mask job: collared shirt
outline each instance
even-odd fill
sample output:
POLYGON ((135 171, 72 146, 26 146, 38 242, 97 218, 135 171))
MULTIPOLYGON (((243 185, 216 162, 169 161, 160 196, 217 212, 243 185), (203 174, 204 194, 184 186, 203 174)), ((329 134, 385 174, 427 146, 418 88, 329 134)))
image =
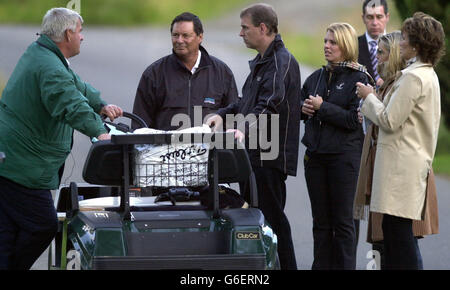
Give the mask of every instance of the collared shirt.
MULTIPOLYGON (((378 40, 372 38, 366 30, 365 36, 366 36, 367 43, 369 44, 372 42, 370 41, 375 41, 377 43, 376 45, 376 49, 378 49, 378 44, 378 40)), ((370 48, 369 49, 370 51, 370 48)))
POLYGON ((194 66, 191 71, 191 72, 193 75, 198 68, 200 63, 201 57, 201 52, 202 51, 198 50, 198 57, 196 62, 194 66))
POLYGON ((67 63, 69 67, 70 65, 70 63, 68 59, 66 57, 65 59, 67 63))
MULTIPOLYGON (((366 38, 368 45, 369 43, 369 46, 371 41, 375 41, 376 43, 376 49, 378 49, 378 39, 376 40, 371 37, 367 31, 365 33, 366 38)), ((385 35, 386 34, 386 30, 385 30, 382 35, 385 35)), ((370 46, 369 49, 370 51, 370 46)))

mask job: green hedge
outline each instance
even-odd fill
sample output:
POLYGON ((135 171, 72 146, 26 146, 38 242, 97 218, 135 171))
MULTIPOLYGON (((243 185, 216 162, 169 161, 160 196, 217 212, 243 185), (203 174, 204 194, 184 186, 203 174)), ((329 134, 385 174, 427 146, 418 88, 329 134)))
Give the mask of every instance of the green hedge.
MULTIPOLYGON (((86 23, 90 24, 107 25, 115 25, 126 26, 144 24, 166 24, 179 14, 186 11, 190 11, 197 15, 203 20, 214 18, 234 8, 244 6, 250 0, 231 0, 223 1, 201 0, 111 0, 81 0, 81 13, 86 23)), ((66 0, 0 0, 0 23, 21 23, 40 24, 46 11, 53 7, 66 7, 70 1, 66 0)))
POLYGON ((433 161, 433 169, 436 174, 443 175, 450 177, 450 154, 447 154, 443 155, 436 155, 433 161))
POLYGON ((449 44, 450 28, 450 1, 446 0, 395 0, 397 8, 403 19, 410 17, 415 13, 413 12, 421 11, 432 16, 442 23, 446 37, 446 46, 447 54, 445 55, 436 69, 438 75, 440 80, 441 93, 441 101, 442 111, 446 126, 450 129, 450 77, 449 79, 450 71, 450 48, 449 44))

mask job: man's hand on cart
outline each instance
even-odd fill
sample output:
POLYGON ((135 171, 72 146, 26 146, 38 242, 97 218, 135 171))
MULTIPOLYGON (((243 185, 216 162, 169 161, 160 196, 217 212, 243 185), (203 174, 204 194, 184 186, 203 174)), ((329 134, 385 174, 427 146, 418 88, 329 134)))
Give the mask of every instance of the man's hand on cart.
POLYGON ((211 130, 214 132, 220 131, 220 129, 222 129, 223 120, 221 116, 216 114, 206 120, 206 125, 213 129, 211 130))
POLYGON ((123 110, 118 106, 111 104, 107 105, 106 105, 101 109, 100 114, 103 115, 107 116, 111 121, 114 121, 114 119, 119 117, 123 115, 123 110))
POLYGON ((103 134, 102 134, 97 137, 97 140, 101 141, 102 140, 109 140, 111 139, 111 135, 109 134, 105 134, 107 133, 103 134))
MULTIPOLYGON (((222 131, 223 121, 222 117, 220 115, 216 114, 206 120, 206 125, 208 125, 212 130, 214 132, 222 131)), ((235 129, 229 129, 226 131, 227 133, 234 132, 234 136, 239 142, 243 143, 245 139, 245 136, 243 132, 239 130, 235 129)))
POLYGON ((226 131, 227 133, 234 132, 234 138, 238 140, 238 141, 242 143, 243 141, 244 143, 245 136, 243 132, 237 129, 229 129, 226 131))

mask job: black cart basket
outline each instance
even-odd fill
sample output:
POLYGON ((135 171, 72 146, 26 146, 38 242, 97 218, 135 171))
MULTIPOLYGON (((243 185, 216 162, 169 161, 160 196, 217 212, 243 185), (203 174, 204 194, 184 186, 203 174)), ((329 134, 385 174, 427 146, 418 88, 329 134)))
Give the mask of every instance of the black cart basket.
MULTIPOLYGON (((123 219, 130 220, 130 196, 129 192, 131 187, 161 186, 166 187, 179 187, 209 185, 209 193, 213 201, 213 216, 216 218, 220 216, 219 200, 219 183, 250 182, 250 207, 257 207, 257 196, 255 179, 247 153, 234 139, 233 133, 169 133, 165 134, 146 134, 120 135, 112 136, 111 141, 101 141, 94 143, 87 157, 83 172, 83 179, 92 184, 115 186, 120 186, 120 209, 123 219), (152 158, 140 158, 146 154, 145 146, 152 146, 160 150, 152 158), (206 154, 206 158, 199 158, 201 154, 206 154)), ((72 205, 76 208, 74 199, 72 205)))

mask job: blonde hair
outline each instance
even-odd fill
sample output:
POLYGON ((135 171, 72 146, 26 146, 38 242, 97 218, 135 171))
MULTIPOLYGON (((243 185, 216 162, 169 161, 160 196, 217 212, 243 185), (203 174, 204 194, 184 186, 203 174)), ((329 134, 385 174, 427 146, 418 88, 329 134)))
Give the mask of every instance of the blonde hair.
POLYGON ((357 34, 354 28, 350 24, 346 23, 334 23, 329 25, 326 31, 329 31, 333 33, 336 42, 338 46, 342 53, 344 60, 350 62, 357 62, 358 58, 358 45, 357 34))
POLYGON ((400 31, 394 31, 394 32, 381 36, 379 40, 379 45, 383 46, 387 51, 389 55, 389 59, 383 66, 382 72, 378 72, 383 75, 383 78, 389 79, 395 77, 396 73, 401 70, 405 68, 406 64, 405 60, 401 57, 400 52, 400 46, 399 46, 402 36, 400 31))

